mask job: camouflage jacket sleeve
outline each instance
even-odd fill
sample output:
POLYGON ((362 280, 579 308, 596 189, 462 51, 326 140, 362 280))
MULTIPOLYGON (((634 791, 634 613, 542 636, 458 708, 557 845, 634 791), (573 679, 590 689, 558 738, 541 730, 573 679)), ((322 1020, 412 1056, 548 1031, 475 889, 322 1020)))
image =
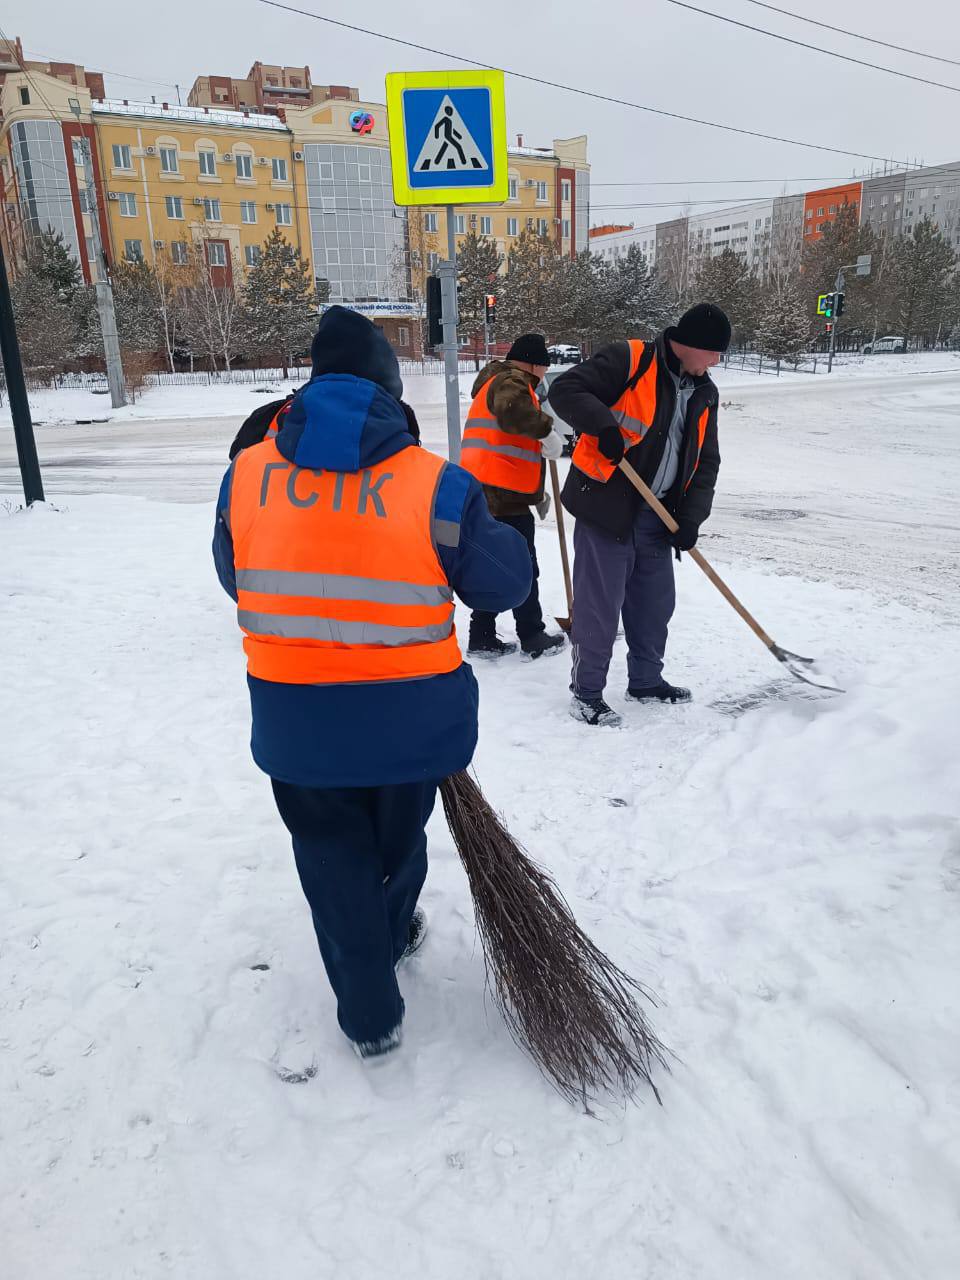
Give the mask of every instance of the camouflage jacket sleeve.
POLYGON ((531 397, 531 379, 521 370, 509 368, 493 377, 488 394, 488 406, 495 416, 500 429, 507 433, 521 435, 536 439, 544 439, 550 432, 553 420, 531 397))

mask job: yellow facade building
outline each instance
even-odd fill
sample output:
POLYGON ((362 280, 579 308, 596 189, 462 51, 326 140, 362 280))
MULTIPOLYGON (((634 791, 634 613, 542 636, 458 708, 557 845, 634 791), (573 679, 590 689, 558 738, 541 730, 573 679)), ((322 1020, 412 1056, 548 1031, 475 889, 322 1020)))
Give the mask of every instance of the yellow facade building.
MULTIPOLYGON (((91 281, 97 273, 80 138, 87 138, 92 156, 102 239, 108 264, 122 259, 174 266, 204 257, 218 284, 240 283, 275 227, 303 253, 325 298, 357 308, 380 323, 401 354, 418 354, 426 275, 446 252, 445 210, 397 208, 393 199, 386 111, 382 104, 361 102, 351 89, 326 100, 274 108, 270 112, 92 98, 90 89, 32 70, 8 73, 0 89, 0 236, 15 271, 28 232, 50 227, 59 232, 91 281)), ((510 196, 504 205, 454 211, 458 241, 471 231, 494 239, 504 257, 525 228, 550 236, 569 255, 586 248, 589 213, 589 175, 585 137, 555 141, 551 150, 516 146, 510 150, 510 196)))

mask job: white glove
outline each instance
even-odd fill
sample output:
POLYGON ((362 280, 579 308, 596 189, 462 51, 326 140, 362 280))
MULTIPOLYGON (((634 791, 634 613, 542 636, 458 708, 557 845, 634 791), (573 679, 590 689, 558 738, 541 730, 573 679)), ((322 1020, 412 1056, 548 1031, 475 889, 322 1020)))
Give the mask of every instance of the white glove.
POLYGON ((543 456, 549 460, 554 461, 561 459, 565 442, 565 437, 554 428, 553 428, 548 436, 541 440, 541 448, 543 456))
POLYGON ((535 508, 541 520, 545 520, 549 512, 551 504, 551 498, 549 494, 545 494, 543 499, 537 504, 535 508))

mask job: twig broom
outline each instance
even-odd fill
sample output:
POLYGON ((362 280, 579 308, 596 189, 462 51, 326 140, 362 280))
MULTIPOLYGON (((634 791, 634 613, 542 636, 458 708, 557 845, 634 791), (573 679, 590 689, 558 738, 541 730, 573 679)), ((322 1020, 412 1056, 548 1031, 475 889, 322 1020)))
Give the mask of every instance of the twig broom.
POLYGON ((468 877, 490 986, 495 1000, 516 1042, 525 1049, 565 1098, 585 1104, 600 1093, 615 1090, 631 1094, 645 1081, 661 1102, 651 1071, 657 1065, 666 1068, 665 1049, 648 1025, 639 1000, 657 1003, 648 991, 622 971, 580 930, 569 908, 550 877, 534 863, 511 836, 474 781, 465 771, 443 780, 440 789, 446 818, 468 877))

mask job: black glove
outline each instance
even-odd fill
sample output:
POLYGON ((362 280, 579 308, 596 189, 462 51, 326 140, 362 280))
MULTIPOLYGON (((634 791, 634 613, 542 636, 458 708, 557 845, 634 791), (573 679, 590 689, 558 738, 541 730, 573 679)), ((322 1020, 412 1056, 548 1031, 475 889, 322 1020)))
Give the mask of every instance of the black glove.
POLYGON ((699 529, 697 525, 684 521, 680 521, 678 530, 674 534, 672 540, 677 560, 681 560, 681 552, 690 550, 696 545, 699 529))
POLYGON ((598 434, 598 447, 601 453, 605 458, 616 466, 623 459, 625 448, 623 437, 618 426, 612 424, 603 428, 598 434))

